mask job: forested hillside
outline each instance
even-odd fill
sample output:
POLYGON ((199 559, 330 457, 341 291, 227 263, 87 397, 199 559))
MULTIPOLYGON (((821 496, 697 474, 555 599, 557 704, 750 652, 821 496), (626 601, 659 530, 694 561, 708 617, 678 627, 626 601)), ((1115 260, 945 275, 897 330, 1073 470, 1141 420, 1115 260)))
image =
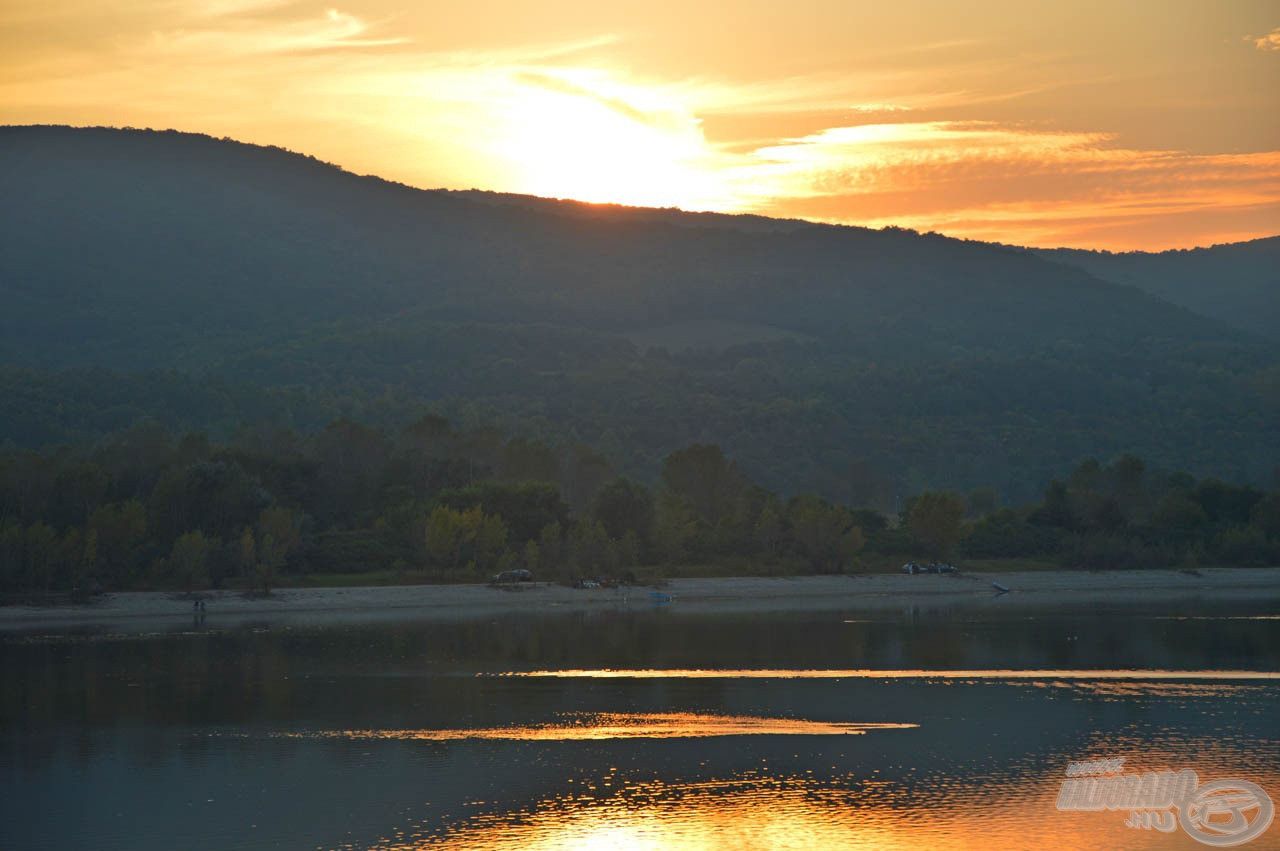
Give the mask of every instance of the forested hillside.
POLYGON ((1221 320, 1250 334, 1280 340, 1280 236, 1241 243, 1194 249, 1159 252, 1114 252, 1061 249, 1034 252, 1040 256, 1078 268, 1100 279, 1133 286, 1173 303, 1221 320))
POLYGON ((896 510, 907 495, 927 488, 991 486, 1013 499, 1034 497, 1054 474, 1087 458, 1136 453, 1163 467, 1268 485, 1280 456, 1280 358, 1275 345, 1214 318, 1029 252, 929 235, 661 211, 639 211, 466 192, 422 191, 352 174, 297 154, 187 134, 70 128, 2 128, 0 145, 0 379, 6 401, 0 437, 23 445, 90 441, 150 415, 169 427, 231 435, 241 426, 268 423, 311 431, 343 415, 397 428, 427 411, 564 445, 580 440, 596 447, 622 472, 652 482, 669 452, 692 443, 720 444, 751 477, 782 493, 815 491, 850 504, 896 510))

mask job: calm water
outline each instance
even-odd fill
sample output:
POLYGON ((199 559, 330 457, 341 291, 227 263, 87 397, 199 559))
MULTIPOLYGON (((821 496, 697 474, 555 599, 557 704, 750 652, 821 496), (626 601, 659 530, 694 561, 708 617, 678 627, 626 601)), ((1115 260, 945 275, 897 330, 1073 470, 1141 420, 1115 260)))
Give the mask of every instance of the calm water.
MULTIPOLYGON (((1202 779, 1251 779, 1280 801, 1280 678, 1280 607, 1275 600, 1244 607, 1017 611, 994 602, 984 608, 733 616, 681 615, 678 603, 661 608, 434 623, 397 622, 310 630, 270 624, 220 629, 216 617, 137 635, 89 630, 73 636, 0 635, 3 689, 0 705, 0 848, 189 849, 266 848, 701 849, 1205 848, 1180 830, 1169 834, 1125 827, 1127 812, 1059 812, 1054 806, 1068 761, 1124 756, 1127 770, 1192 768, 1202 779)), ((1280 826, 1245 847, 1280 848, 1280 826)))

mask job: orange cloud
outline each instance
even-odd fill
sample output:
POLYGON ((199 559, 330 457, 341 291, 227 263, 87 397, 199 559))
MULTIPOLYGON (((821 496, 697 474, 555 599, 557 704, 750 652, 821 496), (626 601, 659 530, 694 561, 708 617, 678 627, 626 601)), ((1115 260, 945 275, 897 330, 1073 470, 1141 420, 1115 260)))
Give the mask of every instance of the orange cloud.
POLYGON ((1267 51, 1280 51, 1280 28, 1276 28, 1269 33, 1260 37, 1249 37, 1245 40, 1251 40, 1257 49, 1267 51))
POLYGON ((1226 221, 1245 213, 1273 221, 1273 229, 1247 230, 1249 237, 1273 231, 1280 223, 1280 152, 1208 155, 1119 147, 1111 134, 1054 131, 981 122, 927 122, 834 128, 755 151, 742 173, 743 182, 751 188, 753 209, 809 218, 877 226, 893 224, 963 236, 1038 244, 1132 246, 1135 230, 1156 231, 1155 222, 1194 215, 1226 221))
POLYGON ((153 37, 153 45, 158 51, 210 57, 358 48, 381 47, 407 43, 405 38, 365 38, 370 26, 360 18, 332 8, 320 16, 283 22, 257 20, 239 16, 246 11, 263 8, 263 4, 223 1, 208 6, 206 13, 217 18, 226 18, 222 26, 157 32, 153 37))

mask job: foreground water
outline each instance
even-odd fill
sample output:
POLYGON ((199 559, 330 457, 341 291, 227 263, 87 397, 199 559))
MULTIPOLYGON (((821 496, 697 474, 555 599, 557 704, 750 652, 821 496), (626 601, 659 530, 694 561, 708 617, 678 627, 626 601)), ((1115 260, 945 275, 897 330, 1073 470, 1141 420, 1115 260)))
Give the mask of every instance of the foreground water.
MULTIPOLYGON (((1069 762, 1122 756, 1125 771, 1194 769, 1202 782, 1224 778, 1252 781, 1280 801, 1280 608, 1273 599, 1254 604, 1028 610, 995 602, 979 607, 749 615, 682 615, 678 604, 649 609, 305 629, 270 624, 219 630, 216 617, 146 633, 92 630, 73 635, 12 635, 0 638, 4 693, 0 703, 0 848, 193 849, 257 848, 696 849, 1205 848, 1182 828, 1167 832, 1127 826, 1128 811, 1063 811, 1056 804, 1069 762)), ((1275 826, 1245 847, 1280 847, 1275 826)))

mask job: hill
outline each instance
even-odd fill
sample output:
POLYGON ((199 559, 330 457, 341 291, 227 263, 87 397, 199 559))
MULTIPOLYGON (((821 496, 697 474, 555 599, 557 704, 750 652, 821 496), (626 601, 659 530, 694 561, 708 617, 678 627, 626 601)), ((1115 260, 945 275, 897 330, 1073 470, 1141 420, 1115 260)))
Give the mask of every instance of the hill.
POLYGON ((1029 251, 908 232, 596 206, 472 192, 425 191, 353 174, 298 154, 185 133, 11 126, 0 130, 0 373, 11 408, 0 422, 0 437, 27 443, 90 438, 139 416, 153 416, 174 427, 224 431, 263 421, 310 429, 337 415, 403 421, 427 408, 555 440, 592 442, 634 475, 651 476, 661 455, 694 441, 720 443, 750 474, 783 491, 810 489, 857 503, 891 504, 904 487, 995 485, 1013 497, 1037 491, 1049 475, 1087 456, 1134 451, 1160 464, 1252 479, 1266 478, 1277 461, 1280 370, 1274 345, 1241 335, 1221 321, 1029 251))
POLYGON ((1036 254, 1080 269, 1102 280, 1130 285, 1170 302, 1223 321, 1251 334, 1280 339, 1280 235, 1241 243, 1159 253, 1087 251, 1072 249, 1039 250, 1036 254))

